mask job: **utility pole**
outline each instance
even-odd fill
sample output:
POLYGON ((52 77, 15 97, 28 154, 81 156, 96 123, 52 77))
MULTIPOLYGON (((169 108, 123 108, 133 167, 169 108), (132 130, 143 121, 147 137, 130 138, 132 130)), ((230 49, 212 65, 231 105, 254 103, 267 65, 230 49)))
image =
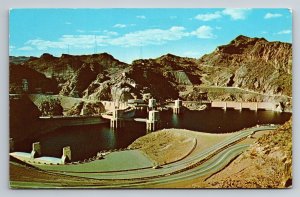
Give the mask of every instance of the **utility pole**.
POLYGON ((95 55, 97 52, 97 39, 95 34, 95 40, 94 53, 95 55))

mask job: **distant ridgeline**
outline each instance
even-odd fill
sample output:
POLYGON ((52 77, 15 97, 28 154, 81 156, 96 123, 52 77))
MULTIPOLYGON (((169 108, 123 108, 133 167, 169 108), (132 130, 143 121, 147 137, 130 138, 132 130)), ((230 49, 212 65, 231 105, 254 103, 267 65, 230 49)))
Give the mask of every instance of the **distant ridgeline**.
POLYGON ((23 79, 28 80, 28 93, 50 93, 95 100, 111 100, 126 101, 133 98, 141 98, 143 93, 149 93, 158 100, 175 99, 179 97, 188 100, 198 100, 201 87, 238 87, 244 90, 251 91, 258 93, 253 95, 249 93, 247 97, 241 96, 234 92, 228 92, 210 93, 210 89, 206 89, 209 99, 224 100, 237 100, 260 101, 273 100, 284 103, 289 103, 292 92, 292 44, 280 42, 269 42, 263 38, 251 38, 243 36, 239 36, 228 44, 217 47, 215 51, 198 59, 194 58, 181 57, 170 54, 164 55, 155 59, 141 59, 133 61, 130 65, 118 60, 106 53, 76 56, 64 54, 60 57, 55 57, 49 54, 44 54, 40 57, 10 57, 10 93, 20 93, 23 79))

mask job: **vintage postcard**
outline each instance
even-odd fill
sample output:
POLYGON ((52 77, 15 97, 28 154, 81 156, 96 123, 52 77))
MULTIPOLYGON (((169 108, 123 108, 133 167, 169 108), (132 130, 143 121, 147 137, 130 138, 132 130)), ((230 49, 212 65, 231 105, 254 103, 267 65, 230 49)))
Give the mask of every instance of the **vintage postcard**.
POLYGON ((286 8, 278 9, 225 8, 209 9, 163 9, 10 9, 9 25, 9 108, 10 132, 9 144, 10 188, 288 188, 292 186, 292 11, 286 8))

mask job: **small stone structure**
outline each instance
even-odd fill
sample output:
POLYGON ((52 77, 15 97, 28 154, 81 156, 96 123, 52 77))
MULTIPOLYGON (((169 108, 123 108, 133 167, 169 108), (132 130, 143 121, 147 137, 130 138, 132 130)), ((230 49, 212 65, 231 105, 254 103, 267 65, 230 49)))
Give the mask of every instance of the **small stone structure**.
POLYGON ((41 150, 41 146, 40 142, 36 142, 32 144, 31 158, 35 158, 41 156, 41 152, 42 154, 41 150))
POLYGON ((150 109, 154 109, 156 106, 156 99, 151 98, 151 100, 150 98, 148 102, 148 106, 150 109))
POLYGON ((22 88, 23 92, 28 92, 29 87, 28 80, 26 79, 22 79, 22 88))
POLYGON ((159 115, 159 111, 154 110, 150 110, 152 111, 149 111, 149 116, 147 121, 146 122, 146 130, 149 131, 155 131, 158 127, 159 115))
POLYGON ((147 104, 145 101, 146 100, 141 99, 129 99, 128 102, 128 106, 132 107, 133 108, 139 110, 141 110, 148 105, 147 104))
POLYGON ((173 109, 173 113, 176 114, 180 114, 181 112, 182 104, 182 100, 178 99, 176 101, 175 99, 175 104, 173 109))
POLYGON ((71 147, 69 146, 65 147, 63 149, 63 154, 61 158, 62 165, 63 164, 64 164, 71 161, 71 147))
POLYGON ((9 148, 10 152, 13 152, 14 150, 14 142, 13 138, 9 138, 9 148))
POLYGON ((110 121, 110 127, 113 128, 120 128, 124 125, 123 124, 122 118, 121 118, 124 111, 124 110, 119 109, 115 109, 113 112, 112 117, 110 121))

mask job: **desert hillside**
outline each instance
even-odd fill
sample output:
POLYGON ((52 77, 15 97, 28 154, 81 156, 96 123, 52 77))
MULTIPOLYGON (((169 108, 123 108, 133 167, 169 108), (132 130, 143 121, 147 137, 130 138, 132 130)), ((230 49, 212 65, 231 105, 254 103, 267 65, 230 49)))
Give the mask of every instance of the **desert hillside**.
POLYGON ((208 82, 212 78, 216 78, 218 80, 212 81, 215 85, 224 86, 234 86, 258 91, 271 94, 282 94, 291 96, 292 92, 291 86, 292 60, 292 45, 288 43, 276 42, 269 42, 263 38, 251 38, 243 36, 239 36, 226 45, 220 46, 213 52, 211 54, 205 55, 199 60, 201 65, 211 66, 214 67, 212 75, 206 76, 208 82), (215 72, 217 67, 219 72, 215 72))

